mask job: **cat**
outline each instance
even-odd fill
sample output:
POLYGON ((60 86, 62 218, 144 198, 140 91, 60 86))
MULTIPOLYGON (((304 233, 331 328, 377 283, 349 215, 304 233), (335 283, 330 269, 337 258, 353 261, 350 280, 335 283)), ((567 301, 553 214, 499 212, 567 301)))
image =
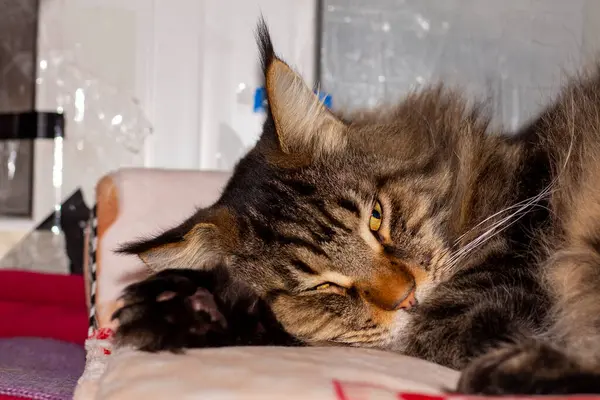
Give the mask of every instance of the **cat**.
MULTIPOLYGON (((206 330, 224 331, 213 308, 243 304, 228 316, 241 319, 246 311, 243 298, 229 297, 230 305, 193 297, 197 290, 219 297, 204 280, 222 269, 229 274, 223 287, 243 283, 278 323, 256 323, 266 317, 259 312, 253 326, 272 325, 274 334, 301 345, 336 345, 375 348, 414 356, 463 371, 455 391, 468 394, 537 394, 600 393, 600 186, 596 183, 600 175, 600 69, 574 77, 550 106, 517 133, 493 129, 484 106, 467 102, 459 92, 438 84, 409 94, 395 106, 344 113, 329 111, 290 66, 276 55, 266 24, 260 21, 257 31, 268 103, 261 139, 238 163, 219 200, 158 236, 129 243, 120 248, 123 253, 138 255, 158 275, 127 289, 118 335, 121 342, 152 350, 206 346, 206 330), (187 320, 170 344, 153 320, 172 320, 177 312, 185 312, 187 320), (215 326, 199 331, 202 337, 186 344, 185 335, 199 314, 215 326), (178 293, 172 283, 184 278, 194 287, 178 293), (188 280, 189 269, 210 274, 188 280), (177 307, 163 307, 162 302, 176 297, 177 307)), ((257 330, 251 327, 241 337, 230 339, 228 344, 242 344, 257 330)))

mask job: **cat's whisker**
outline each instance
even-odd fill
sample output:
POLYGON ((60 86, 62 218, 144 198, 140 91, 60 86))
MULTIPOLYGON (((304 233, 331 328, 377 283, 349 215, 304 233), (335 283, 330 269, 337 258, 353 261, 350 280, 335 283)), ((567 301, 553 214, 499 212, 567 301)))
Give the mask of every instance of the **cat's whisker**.
POLYGON ((531 204, 523 207, 516 212, 504 218, 493 225, 480 235, 466 245, 458 251, 448 260, 449 266, 453 267, 471 252, 491 239, 511 226, 527 214, 533 208, 538 207, 547 208, 547 207, 535 204, 531 204), (529 210, 526 207, 532 206, 529 210))
MULTIPOLYGON (((484 244, 491 239, 507 229, 513 225, 519 220, 525 216, 528 212, 537 207, 546 208, 547 210, 547 207, 539 205, 532 205, 531 209, 523 211, 520 215, 517 213, 505 218, 482 234, 475 240, 469 243, 465 248, 464 255, 466 255, 471 251, 484 244)), ((458 261, 463 258, 463 254, 455 260, 458 261)))
POLYGON ((519 207, 523 204, 527 202, 537 196, 535 196, 518 202, 499 211, 489 216, 477 224, 461 235, 455 240, 454 244, 457 245, 465 237, 479 227, 491 219, 502 214, 519 207))
POLYGON ((451 266, 453 267, 471 252, 491 239, 495 236, 509 227, 525 215, 526 215, 526 211, 512 221, 511 220, 516 213, 509 215, 511 216, 506 217, 491 227, 461 249, 462 251, 457 253, 455 257, 451 261, 451 266), (511 222, 509 223, 505 225, 506 222, 511 222), (497 229, 501 227, 501 229, 497 229))
POLYGON ((531 210, 539 206, 546 208, 545 206, 536 204, 551 193, 556 180, 553 180, 548 186, 537 195, 522 201, 495 214, 496 215, 508 209, 512 209, 518 207, 516 211, 496 222, 482 233, 453 254, 447 261, 448 267, 453 267, 471 252, 514 224, 524 216, 531 210))
MULTIPOLYGON (((508 224, 500 229, 496 230, 493 234, 484 238, 475 246, 474 245, 472 250, 473 250, 477 247, 478 247, 484 244, 491 239, 512 226, 513 225, 526 215, 529 210, 526 211, 513 220, 508 224)), ((535 204, 532 208, 532 209, 537 206, 535 204)), ((542 206, 542 207, 547 208, 547 207, 542 206)), ((457 260, 457 262, 459 261, 461 260, 457 260)))
POLYGON ((456 245, 467 235, 489 220, 513 209, 518 207, 517 211, 495 223, 483 233, 452 254, 452 255, 447 261, 448 267, 453 267, 467 255, 475 249, 506 229, 511 226, 529 212, 536 207, 541 207, 548 208, 537 203, 553 192, 553 188, 566 170, 567 166, 572 154, 575 135, 574 129, 571 129, 571 139, 565 160, 562 168, 554 179, 537 195, 521 201, 503 209, 491 215, 457 238, 454 244, 456 245), (516 218, 504 227, 501 226, 510 221, 512 218, 516 218))
POLYGON ((512 214, 498 221, 454 254, 450 261, 450 265, 454 266, 459 261, 475 249, 512 224, 511 219, 516 216, 519 216, 514 220, 516 221, 526 214, 526 212, 519 214, 525 208, 523 207, 512 214), (502 227, 504 227, 500 230, 497 230, 502 227), (510 224, 504 225, 510 222, 510 224))

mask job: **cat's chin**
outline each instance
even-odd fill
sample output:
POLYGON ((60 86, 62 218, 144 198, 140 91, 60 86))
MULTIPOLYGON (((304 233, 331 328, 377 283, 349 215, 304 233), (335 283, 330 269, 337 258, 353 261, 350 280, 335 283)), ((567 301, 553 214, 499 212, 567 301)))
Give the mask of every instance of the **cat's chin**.
POLYGON ((388 338, 384 345, 386 350, 397 352, 404 352, 406 348, 407 336, 411 333, 411 329, 410 325, 414 314, 418 312, 418 308, 425 302, 431 292, 435 288, 436 284, 432 282, 422 282, 417 287, 415 291, 415 297, 417 304, 415 307, 407 310, 402 309, 397 311, 391 326, 388 338))
POLYGON ((406 338, 410 332, 410 324, 412 317, 412 311, 400 310, 396 312, 388 337, 388 338, 382 347, 386 350, 397 352, 403 352, 405 348, 404 344, 406 338))

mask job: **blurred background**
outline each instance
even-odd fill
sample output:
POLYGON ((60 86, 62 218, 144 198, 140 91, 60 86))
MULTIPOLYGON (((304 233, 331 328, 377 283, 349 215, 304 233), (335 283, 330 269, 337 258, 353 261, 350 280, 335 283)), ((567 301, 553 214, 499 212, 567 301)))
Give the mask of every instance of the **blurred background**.
POLYGON ((525 122, 557 92, 566 75, 591 61, 600 47, 600 0, 331 0, 0 0, 0 167, 0 267, 31 263, 32 253, 51 268, 80 272, 79 256, 57 254, 58 263, 39 249, 63 247, 66 232, 81 250, 82 231, 94 206, 94 185, 102 175, 123 166, 184 169, 227 170, 256 142, 264 116, 262 91, 253 29, 261 12, 267 21, 278 53, 304 76, 309 85, 318 85, 332 108, 373 106, 397 100, 408 91, 441 79, 463 87, 468 93, 491 102, 495 123, 513 131, 525 122), (38 122, 24 124, 28 117, 38 122), (59 230, 62 242, 55 244, 59 230))

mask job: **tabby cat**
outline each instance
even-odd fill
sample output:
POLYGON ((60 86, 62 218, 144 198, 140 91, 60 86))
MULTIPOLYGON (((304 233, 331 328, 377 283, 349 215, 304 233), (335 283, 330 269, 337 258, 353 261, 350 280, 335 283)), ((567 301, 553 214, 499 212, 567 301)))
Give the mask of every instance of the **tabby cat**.
POLYGON ((327 110, 294 70, 275 54, 266 26, 261 21, 258 32, 269 109, 259 142, 239 163, 217 203, 199 210, 182 224, 155 237, 124 245, 122 252, 138 255, 153 271, 164 271, 126 290, 125 306, 115 317, 120 319, 119 341, 151 350, 234 344, 268 343, 273 332, 273 343, 368 347, 404 353, 464 371, 456 391, 486 394, 531 393, 600 393, 600 138, 600 72, 582 74, 570 82, 553 104, 519 132, 493 131, 482 107, 470 104, 457 92, 438 85, 409 95, 394 107, 340 114, 327 110), (207 339, 206 330, 225 331, 227 317, 242 318, 249 310, 250 322, 245 332, 225 339, 207 339), (206 281, 216 271, 228 271, 218 291, 206 281), (177 322, 181 334, 166 334, 159 325, 177 322))

